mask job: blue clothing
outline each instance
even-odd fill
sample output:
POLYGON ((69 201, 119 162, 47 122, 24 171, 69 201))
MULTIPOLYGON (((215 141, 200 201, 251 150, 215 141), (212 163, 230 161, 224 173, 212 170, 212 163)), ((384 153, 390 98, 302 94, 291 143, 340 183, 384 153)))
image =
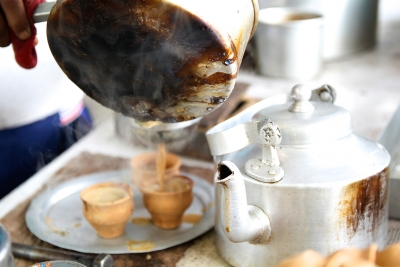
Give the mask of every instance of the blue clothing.
POLYGON ((42 167, 48 163, 68 148, 87 133, 92 128, 92 121, 86 107, 79 117, 69 124, 65 126, 61 126, 59 115, 57 114, 48 117, 42 120, 23 126, 0 131, 0 199, 26 180, 42 167))

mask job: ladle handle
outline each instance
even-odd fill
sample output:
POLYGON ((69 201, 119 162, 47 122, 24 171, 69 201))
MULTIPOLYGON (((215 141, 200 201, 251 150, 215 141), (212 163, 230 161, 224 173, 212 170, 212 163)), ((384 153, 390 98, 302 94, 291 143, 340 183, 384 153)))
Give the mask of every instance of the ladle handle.
POLYGON ((49 15, 52 8, 55 3, 56 2, 44 2, 39 4, 35 10, 33 15, 33 19, 34 23, 45 22, 47 21, 49 15))

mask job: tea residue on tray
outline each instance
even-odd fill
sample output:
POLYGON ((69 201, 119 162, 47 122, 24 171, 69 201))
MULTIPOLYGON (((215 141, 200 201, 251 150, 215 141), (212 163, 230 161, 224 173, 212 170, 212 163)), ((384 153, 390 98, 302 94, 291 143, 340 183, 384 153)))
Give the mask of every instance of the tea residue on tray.
POLYGON ((202 208, 202 212, 204 213, 208 210, 207 209, 211 208, 215 206, 215 203, 214 202, 210 202, 207 206, 202 208))
POLYGON ((66 231, 60 229, 56 227, 52 224, 52 219, 48 217, 46 217, 46 223, 50 230, 54 233, 64 237, 69 235, 70 234, 66 231))
POLYGON ((131 218, 131 223, 142 226, 148 225, 153 223, 152 219, 147 217, 134 217, 136 218, 131 218))
POLYGON ((154 243, 150 241, 142 240, 128 240, 126 244, 127 244, 128 249, 133 252, 137 252, 144 251, 152 250, 154 247, 154 243))
POLYGON ((185 214, 183 217, 183 222, 186 223, 192 224, 195 225, 200 222, 203 216, 199 214, 185 214))

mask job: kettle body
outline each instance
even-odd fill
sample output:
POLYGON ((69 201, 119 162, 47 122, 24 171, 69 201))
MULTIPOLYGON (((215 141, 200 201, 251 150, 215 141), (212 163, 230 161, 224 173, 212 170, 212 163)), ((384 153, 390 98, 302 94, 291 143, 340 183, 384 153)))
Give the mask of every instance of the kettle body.
POLYGON ((382 248, 386 245, 388 214, 389 165, 390 156, 383 146, 352 133, 350 116, 347 111, 330 103, 307 101, 294 92, 296 101, 293 103, 290 96, 283 95, 264 100, 237 116, 244 118, 242 122, 240 117, 219 125, 207 132, 207 138, 217 167, 215 176, 216 188, 216 243, 219 254, 229 263, 234 266, 274 266, 281 260, 308 249, 312 249, 326 255, 345 247, 364 248, 375 242, 382 248), (275 128, 277 136, 281 136, 280 142, 270 143, 263 141, 262 132, 273 137, 271 125, 275 123, 281 128, 275 128), (245 215, 237 213, 241 206, 246 207, 250 219, 244 220, 245 215), (312 111, 300 112, 292 111, 310 104, 312 111), (231 138, 245 137, 248 141, 237 141, 232 145, 231 138), (247 234, 250 228, 257 233, 247 234), (255 216, 253 210, 257 210, 259 215, 255 216), (262 123, 265 119, 269 120, 268 124, 262 123), (242 182, 244 186, 233 186, 242 182), (258 226, 250 226, 257 221, 258 226))

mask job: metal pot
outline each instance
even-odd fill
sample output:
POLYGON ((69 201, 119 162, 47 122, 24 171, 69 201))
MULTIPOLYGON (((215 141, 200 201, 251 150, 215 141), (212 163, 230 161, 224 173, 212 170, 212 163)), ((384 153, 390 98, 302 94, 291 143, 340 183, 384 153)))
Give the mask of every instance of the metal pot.
POLYGON ((161 143, 165 144, 167 151, 175 153, 181 153, 186 149, 188 144, 193 141, 196 135, 200 118, 188 121, 173 123, 164 123, 148 128, 141 127, 133 118, 127 117, 120 114, 116 114, 115 119, 115 127, 117 135, 121 137, 125 140, 137 146, 148 148, 156 150, 158 145, 161 143))
POLYGON ((323 18, 321 14, 316 13, 294 8, 267 8, 259 10, 259 22, 255 37, 258 72, 263 75, 301 80, 306 80, 315 77, 321 70, 323 63, 322 56, 323 18))
POLYGON ((291 95, 280 95, 261 101, 235 117, 216 126, 207 132, 207 140, 216 165, 215 181, 216 185, 216 243, 219 254, 228 262, 235 266, 274 266, 281 260, 307 249, 312 249, 326 255, 345 247, 363 248, 375 242, 382 248, 386 245, 388 214, 388 193, 390 156, 383 146, 352 133, 351 118, 347 110, 332 104, 336 95, 330 86, 324 86, 311 92, 306 86, 298 85, 293 88, 291 95))
POLYGON ((331 60, 338 59, 355 52, 361 51, 374 45, 376 40, 376 34, 379 0, 340 0, 336 1, 324 0, 258 0, 260 8, 279 7, 294 7, 322 13, 324 17, 324 27, 323 56, 325 60, 331 60))
POLYGON ((258 2, 254 0, 165 0, 131 1, 119 0, 105 1, 83 0, 58 0, 52 9, 48 19, 47 32, 49 45, 54 57, 67 76, 90 97, 107 107, 142 122, 157 121, 165 123, 172 123, 193 120, 211 112, 222 104, 232 91, 247 43, 255 31, 257 23, 258 2))

